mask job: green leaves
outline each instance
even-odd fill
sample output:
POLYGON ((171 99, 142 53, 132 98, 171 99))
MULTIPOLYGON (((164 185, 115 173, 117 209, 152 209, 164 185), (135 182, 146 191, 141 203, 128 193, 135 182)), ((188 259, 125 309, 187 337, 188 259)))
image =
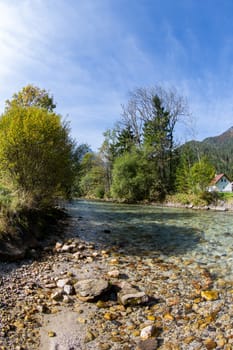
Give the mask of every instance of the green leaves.
POLYGON ((178 192, 183 193, 190 193, 197 194, 206 191, 208 186, 213 178, 215 173, 215 169, 211 163, 210 163, 206 157, 201 158, 200 161, 196 162, 191 166, 188 162, 183 155, 182 162, 177 170, 176 179, 176 184, 178 192))
POLYGON ((82 175, 79 184, 80 190, 80 194, 86 196, 90 198, 103 198, 105 194, 106 184, 106 174, 104 165, 100 157, 96 156, 93 152, 87 152, 83 157, 80 166, 80 175, 82 175))
POLYGON ((137 152, 133 152, 129 153, 125 153, 123 156, 117 158, 114 164, 113 173, 113 180, 111 190, 112 196, 115 198, 125 199, 128 201, 134 201, 141 200, 146 198, 146 192, 148 188, 147 183, 147 176, 146 171, 145 164, 142 159, 140 154, 137 152))
POLYGON ((207 158, 203 157, 199 162, 194 163, 190 170, 190 175, 189 180, 190 186, 190 190, 194 193, 202 192, 207 190, 207 186, 209 185, 211 180, 213 179, 215 172, 215 170, 213 166, 209 163, 207 158))

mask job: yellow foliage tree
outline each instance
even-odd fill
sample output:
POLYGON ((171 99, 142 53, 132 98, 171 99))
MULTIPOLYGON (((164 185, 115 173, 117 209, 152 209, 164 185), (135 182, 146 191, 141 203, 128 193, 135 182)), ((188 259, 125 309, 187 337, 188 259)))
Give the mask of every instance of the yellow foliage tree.
POLYGON ((0 117, 0 182, 16 194, 18 198, 24 205, 38 207, 46 205, 51 205, 57 196, 67 196, 73 183, 72 157, 72 153, 74 145, 69 135, 69 127, 63 123, 60 116, 43 108, 13 105, 0 117))

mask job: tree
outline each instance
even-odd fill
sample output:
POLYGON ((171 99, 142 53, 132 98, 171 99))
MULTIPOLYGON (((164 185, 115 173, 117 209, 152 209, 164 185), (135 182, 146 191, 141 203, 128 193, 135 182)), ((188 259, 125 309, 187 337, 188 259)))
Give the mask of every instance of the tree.
POLYGON ((176 90, 166 90, 157 86, 149 89, 143 88, 137 89, 130 93, 130 99, 127 105, 123 107, 122 122, 121 120, 122 130, 130 130, 136 149, 143 150, 145 156, 150 164, 149 169, 153 172, 154 181, 153 185, 155 196, 161 199, 169 192, 174 191, 175 175, 176 167, 178 158, 177 153, 175 139, 175 128, 177 123, 183 121, 188 114, 188 110, 186 100, 177 94, 176 90))
POLYGON ((124 128, 129 126, 135 138, 135 143, 139 148, 143 141, 143 131, 145 123, 154 119, 154 112, 155 108, 153 99, 156 95, 160 100, 162 108, 169 113, 169 118, 167 122, 170 132, 170 136, 173 143, 174 134, 174 130, 177 123, 184 121, 189 114, 188 109, 187 102, 185 98, 179 95, 175 89, 165 89, 159 86, 157 86, 150 88, 138 88, 130 92, 129 96, 129 100, 127 104, 122 106, 123 111, 121 123, 124 128))
POLYGON ((82 162, 86 154, 90 153, 91 155, 91 150, 89 146, 88 145, 84 143, 85 144, 78 144, 80 145, 74 147, 74 149, 72 153, 72 157, 73 171, 75 175, 74 183, 73 185, 72 192, 72 196, 76 196, 77 197, 81 195, 81 191, 80 184, 81 178, 83 174, 83 169, 82 162))
POLYGON ((127 126, 127 127, 123 129, 118 131, 117 136, 117 141, 115 145, 116 151, 116 152, 118 156, 123 154, 126 152, 130 152, 134 146, 135 144, 135 137, 132 131, 130 126, 127 126))
POLYGON ((192 192, 192 188, 190 188, 190 174, 192 166, 196 163, 200 161, 200 158, 197 156, 196 147, 193 147, 192 143, 188 142, 187 143, 178 148, 178 164, 176 168, 175 179, 175 189, 180 193, 188 193, 192 192))
POLYGON ((191 166, 188 159, 185 154, 181 154, 180 156, 179 163, 176 170, 176 178, 175 183, 176 191, 179 193, 189 193, 190 191, 190 172, 191 166))
POLYGON ((103 134, 104 138, 104 140, 99 150, 99 155, 102 161, 102 163, 105 169, 105 193, 108 194, 110 193, 110 189, 112 181, 112 170, 114 162, 117 156, 117 145, 116 147, 117 139, 117 132, 116 128, 106 130, 103 134))
POLYGON ((145 122, 143 132, 145 150, 146 150, 148 160, 154 164, 153 172, 155 175, 158 190, 156 192, 160 191, 162 198, 166 192, 171 186, 171 180, 172 170, 171 164, 172 152, 173 146, 171 136, 171 131, 169 127, 169 112, 164 109, 160 99, 157 95, 153 97, 152 101, 154 108, 153 113, 153 117, 145 122))
POLYGON ((48 92, 44 89, 39 89, 41 88, 29 84, 21 89, 18 93, 16 93, 13 95, 11 100, 7 100, 5 104, 5 109, 6 111, 15 106, 28 107, 32 107, 32 106, 45 109, 49 112, 54 112, 52 111, 56 108, 56 104, 54 103, 53 96, 50 96, 48 92))
POLYGON ((105 168, 102 160, 99 156, 92 152, 85 154, 82 160, 81 165, 80 189, 81 195, 94 198, 103 198, 106 190, 106 184, 105 186, 106 181, 105 176, 106 178, 105 168))
POLYGON ((142 200, 148 197, 148 183, 147 185, 148 178, 148 173, 146 168, 146 164, 141 160, 143 160, 141 156, 138 152, 129 153, 125 153, 121 156, 117 158, 114 164, 113 173, 113 180, 111 188, 111 193, 114 198, 120 199, 124 199, 128 201, 133 201, 142 200))
POLYGON ((214 176, 215 172, 215 170, 213 166, 208 160, 205 156, 198 162, 194 163, 190 170, 189 183, 189 187, 191 192, 196 193, 204 192, 207 188, 214 176))
POLYGON ((52 204, 56 196, 69 196, 74 178, 72 154, 73 154, 74 144, 69 135, 69 129, 68 125, 62 122, 60 116, 45 109, 33 106, 29 107, 23 107, 13 103, 10 108, 0 117, 0 182, 8 187, 18 198, 25 206, 40 206, 52 204))

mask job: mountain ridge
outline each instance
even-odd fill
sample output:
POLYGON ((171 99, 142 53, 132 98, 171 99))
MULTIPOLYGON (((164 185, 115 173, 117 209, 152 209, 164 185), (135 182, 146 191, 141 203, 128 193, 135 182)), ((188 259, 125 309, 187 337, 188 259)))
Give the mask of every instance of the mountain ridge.
POLYGON ((209 143, 222 143, 229 139, 233 138, 233 126, 232 126, 224 132, 219 135, 215 136, 213 136, 206 138, 202 141, 200 142, 209 143))
POLYGON ((233 179, 233 126, 224 132, 216 136, 208 137, 202 141, 198 141, 194 140, 186 142, 181 148, 181 152, 184 152, 189 155, 189 159, 193 162, 198 161, 200 158, 205 156, 215 168, 217 173, 224 173, 233 179))

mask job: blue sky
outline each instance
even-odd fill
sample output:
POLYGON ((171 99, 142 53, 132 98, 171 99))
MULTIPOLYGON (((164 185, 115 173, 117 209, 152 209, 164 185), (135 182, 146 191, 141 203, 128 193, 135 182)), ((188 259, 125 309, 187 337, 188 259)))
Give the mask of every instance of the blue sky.
POLYGON ((96 151, 103 141, 102 133, 108 128, 112 128, 120 117, 122 104, 127 104, 128 92, 137 87, 150 87, 158 84, 166 88, 175 87, 181 95, 186 96, 193 119, 193 127, 191 133, 183 129, 176 135, 181 142, 191 138, 201 139, 219 134, 233 125, 233 0, 10 0, 0 0, 0 112, 4 111, 4 101, 24 86, 30 83, 50 91, 57 102, 57 111, 70 121, 73 135, 79 143, 86 142, 96 151))

